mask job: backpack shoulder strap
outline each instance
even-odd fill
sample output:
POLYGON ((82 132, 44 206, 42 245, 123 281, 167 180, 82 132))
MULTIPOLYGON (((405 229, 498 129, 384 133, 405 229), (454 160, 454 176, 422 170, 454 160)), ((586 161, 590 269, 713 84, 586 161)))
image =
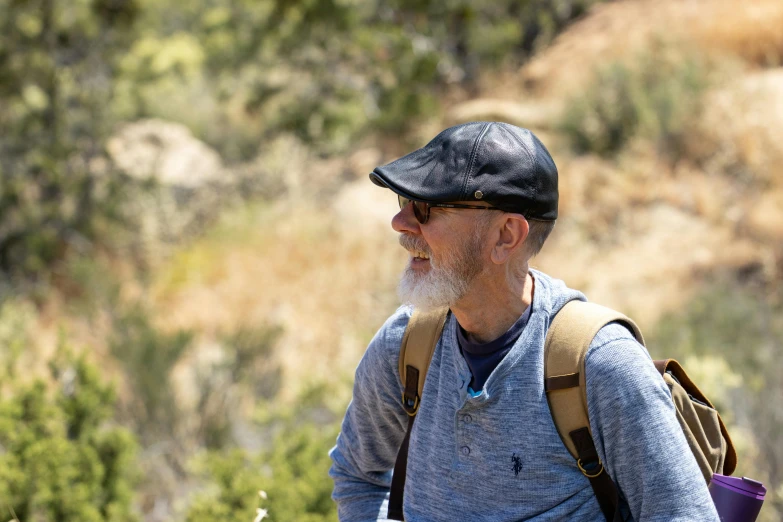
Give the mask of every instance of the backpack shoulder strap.
POLYGON ((399 359, 399 374, 403 388, 403 406, 409 415, 415 415, 418 408, 419 401, 422 396, 425 379, 436 346, 444 327, 448 312, 448 308, 441 308, 426 312, 414 311, 409 322, 402 340, 399 359))
POLYGON ((552 416, 561 438, 568 450, 575 459, 579 458, 576 446, 569 433, 585 426, 590 434, 587 403, 585 370, 585 356, 593 339, 600 329, 612 322, 621 322, 631 331, 639 342, 644 345, 643 337, 639 329, 633 321, 617 311, 592 303, 575 300, 568 303, 558 312, 549 328, 545 343, 545 388, 552 416))
POLYGON ((616 311, 596 304, 575 300, 568 303, 558 312, 549 328, 545 343, 544 385, 553 421, 564 444, 577 463, 580 470, 589 480, 602 511, 607 521, 620 521, 618 490, 612 480, 604 470, 593 441, 588 414, 585 371, 585 356, 593 339, 600 329, 612 322, 621 322, 629 329, 640 343, 645 344, 641 332, 632 320, 616 311))
POLYGON ((402 406, 408 415, 407 429, 395 462, 387 511, 387 519, 404 521, 403 510, 403 500, 407 469, 407 459, 409 442, 427 374, 435 348, 441 336, 449 310, 448 308, 441 308, 427 312, 414 311, 406 328, 401 345, 399 359, 399 375, 403 389, 402 396, 402 406))

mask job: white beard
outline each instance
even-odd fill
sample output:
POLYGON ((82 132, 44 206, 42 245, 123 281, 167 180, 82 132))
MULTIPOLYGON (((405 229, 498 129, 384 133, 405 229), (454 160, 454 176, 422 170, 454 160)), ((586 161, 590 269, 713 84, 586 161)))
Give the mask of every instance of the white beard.
POLYGON ((411 304, 417 309, 424 311, 442 307, 450 307, 465 295, 468 286, 466 282, 454 278, 454 274, 444 269, 436 270, 431 265, 431 270, 425 274, 418 274, 409 266, 405 269, 398 286, 398 296, 403 303, 411 304))
POLYGON ((471 284, 482 268, 480 257, 481 247, 481 236, 477 233, 444 255, 441 261, 435 259, 425 241, 404 234, 400 236, 400 243, 410 250, 420 250, 430 255, 430 269, 425 273, 419 273, 413 269, 409 263, 402 275, 398 288, 398 296, 403 303, 411 304, 417 309, 425 311, 443 307, 451 307, 467 293, 471 284))

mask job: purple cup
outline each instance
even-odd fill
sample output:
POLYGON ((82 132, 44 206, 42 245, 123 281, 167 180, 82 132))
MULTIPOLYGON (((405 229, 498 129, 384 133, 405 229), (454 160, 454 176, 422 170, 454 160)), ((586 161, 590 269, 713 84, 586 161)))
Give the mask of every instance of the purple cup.
POLYGON ((709 490, 719 515, 722 522, 754 522, 759 514, 767 489, 758 481, 744 477, 740 478, 714 474, 709 485, 709 490))

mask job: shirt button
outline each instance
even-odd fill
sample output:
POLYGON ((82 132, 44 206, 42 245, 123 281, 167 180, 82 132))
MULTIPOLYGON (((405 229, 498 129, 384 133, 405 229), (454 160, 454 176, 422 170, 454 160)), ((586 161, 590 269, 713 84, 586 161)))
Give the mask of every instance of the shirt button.
POLYGON ((473 420, 471 415, 465 414, 462 419, 464 423, 468 424, 472 422, 472 420, 473 420))
POLYGON ((466 456, 468 456, 470 453, 470 448, 467 446, 463 446, 461 449, 462 454, 466 456))

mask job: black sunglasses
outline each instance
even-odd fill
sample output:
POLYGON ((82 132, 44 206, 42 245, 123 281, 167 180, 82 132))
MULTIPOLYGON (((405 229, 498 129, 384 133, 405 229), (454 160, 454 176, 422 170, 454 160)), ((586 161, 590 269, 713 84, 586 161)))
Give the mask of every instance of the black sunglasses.
POLYGON ((415 217, 420 224, 426 224, 430 215, 430 209, 433 207, 447 208, 468 209, 497 210, 503 210, 496 207, 468 205, 440 203, 432 203, 414 200, 398 195, 398 201, 401 209, 405 208, 409 203, 413 203, 413 209, 415 217))

